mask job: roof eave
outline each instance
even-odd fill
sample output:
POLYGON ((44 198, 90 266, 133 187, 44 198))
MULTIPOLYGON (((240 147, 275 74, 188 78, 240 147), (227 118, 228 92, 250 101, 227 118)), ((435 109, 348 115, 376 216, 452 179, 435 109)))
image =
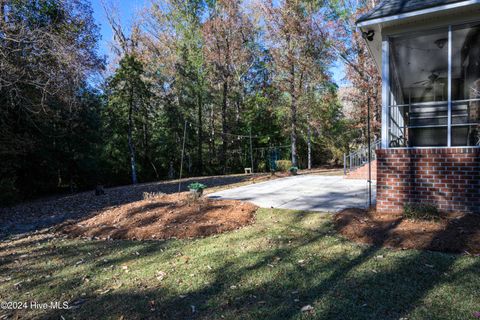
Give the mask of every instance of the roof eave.
POLYGON ((466 0, 466 1, 438 6, 409 12, 393 15, 361 21, 356 23, 357 27, 362 28, 378 24, 383 24, 392 21, 396 21, 423 15, 437 13, 443 11, 460 8, 476 4, 480 4, 480 0, 466 0))

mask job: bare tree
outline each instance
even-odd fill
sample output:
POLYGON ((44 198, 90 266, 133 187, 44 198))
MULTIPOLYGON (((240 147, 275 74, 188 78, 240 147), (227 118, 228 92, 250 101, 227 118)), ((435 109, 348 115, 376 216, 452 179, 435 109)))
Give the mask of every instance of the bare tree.
POLYGON ((1 0, 0 6, 0 136, 2 140, 0 150, 1 154, 23 154, 33 145, 37 135, 48 135, 41 128, 46 123, 54 121, 62 111, 71 115, 67 118, 62 118, 63 123, 71 121, 76 113, 79 99, 78 91, 89 77, 101 70, 103 62, 95 52, 96 36, 97 29, 91 16, 89 4, 82 1, 63 2, 60 4, 45 4, 55 6, 58 18, 48 20, 49 11, 32 15, 30 19, 26 19, 31 9, 27 1, 9 1, 1 0), (19 120, 30 125, 38 132, 30 136, 17 125, 19 120), (76 24, 77 28, 66 28, 66 24, 76 24), (43 18, 43 23, 36 22, 34 17, 43 18), (53 108, 54 103, 57 108, 53 108))
POLYGON ((280 90, 287 93, 290 101, 290 130, 292 165, 297 167, 297 135, 299 102, 306 94, 310 88, 318 87, 325 78, 326 68, 330 65, 331 57, 327 48, 327 34, 317 27, 324 20, 321 15, 320 10, 310 3, 292 0, 285 0, 275 4, 271 1, 262 2, 261 5, 267 31, 268 47, 274 61, 271 67, 274 71, 275 81, 280 90))
POLYGON ((354 107, 350 116, 357 121, 356 126, 360 129, 363 142, 366 138, 367 106, 369 100, 373 108, 373 116, 370 124, 373 130, 374 134, 378 137, 381 125, 381 77, 370 53, 360 31, 356 27, 355 22, 358 17, 374 7, 379 2, 372 0, 367 1, 349 0, 343 0, 331 7, 332 15, 336 20, 330 24, 330 46, 340 60, 344 63, 346 70, 346 77, 352 84, 355 90, 353 90, 348 98, 354 107))
POLYGON ((221 161, 225 172, 227 168, 226 155, 228 148, 228 134, 230 130, 228 115, 232 110, 230 106, 232 105, 232 91, 236 91, 237 119, 238 123, 240 113, 239 98, 242 94, 242 78, 250 68, 253 61, 253 52, 252 48, 255 32, 254 26, 252 22, 242 10, 240 0, 218 0, 212 9, 209 17, 203 26, 203 36, 205 40, 205 57, 208 64, 212 65, 213 69, 212 83, 221 89, 222 150, 221 157, 221 161))

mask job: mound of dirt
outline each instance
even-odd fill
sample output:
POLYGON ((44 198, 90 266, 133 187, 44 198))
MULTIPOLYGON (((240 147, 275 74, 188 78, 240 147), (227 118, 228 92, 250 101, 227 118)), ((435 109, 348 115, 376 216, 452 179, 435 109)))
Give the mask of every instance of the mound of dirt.
POLYGON ((114 207, 92 215, 84 220, 68 223, 57 228, 57 232, 71 236, 101 239, 125 239, 136 240, 182 238, 191 238, 202 237, 240 228, 253 222, 257 207, 252 204, 233 200, 217 200, 202 198, 195 201, 189 199, 188 193, 161 195, 151 199, 138 201, 131 203, 114 207))
POLYGON ((463 214, 444 214, 436 221, 413 220, 404 218, 401 214, 384 214, 378 213, 374 210, 368 211, 357 209, 346 209, 336 214, 334 218, 337 231, 349 239, 357 242, 394 248, 409 249, 422 249, 446 252, 480 254, 480 216, 463 214))

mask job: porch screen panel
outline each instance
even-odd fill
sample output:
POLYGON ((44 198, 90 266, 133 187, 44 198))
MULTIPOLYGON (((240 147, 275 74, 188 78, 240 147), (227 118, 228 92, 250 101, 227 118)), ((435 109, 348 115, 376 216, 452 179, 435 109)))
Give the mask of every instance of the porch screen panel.
POLYGON ((480 48, 480 24, 474 24, 469 26, 456 27, 452 29, 452 146, 480 146, 480 48))
POLYGON ((420 34, 396 37, 390 38, 390 71, 389 75, 391 92, 389 105, 388 138, 389 147, 445 146, 447 145, 448 109, 448 29, 420 34))

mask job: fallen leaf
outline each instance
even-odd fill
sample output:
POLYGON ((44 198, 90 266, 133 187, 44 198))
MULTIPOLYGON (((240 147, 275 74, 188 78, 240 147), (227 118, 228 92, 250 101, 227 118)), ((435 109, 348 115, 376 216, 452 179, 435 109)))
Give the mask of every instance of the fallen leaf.
POLYGON ((162 281, 166 275, 166 273, 162 271, 158 271, 157 270, 156 275, 157 280, 162 281))
POLYGON ((98 291, 100 295, 104 295, 111 291, 111 290, 112 289, 108 288, 104 290, 98 289, 100 290, 96 290, 98 291))
POLYGON ((120 288, 123 284, 121 283, 119 283, 117 284, 113 286, 112 285, 112 289, 114 289, 115 290, 120 288))
POLYGON ((306 312, 314 310, 314 308, 310 305, 306 305, 301 308, 301 312, 306 312))

